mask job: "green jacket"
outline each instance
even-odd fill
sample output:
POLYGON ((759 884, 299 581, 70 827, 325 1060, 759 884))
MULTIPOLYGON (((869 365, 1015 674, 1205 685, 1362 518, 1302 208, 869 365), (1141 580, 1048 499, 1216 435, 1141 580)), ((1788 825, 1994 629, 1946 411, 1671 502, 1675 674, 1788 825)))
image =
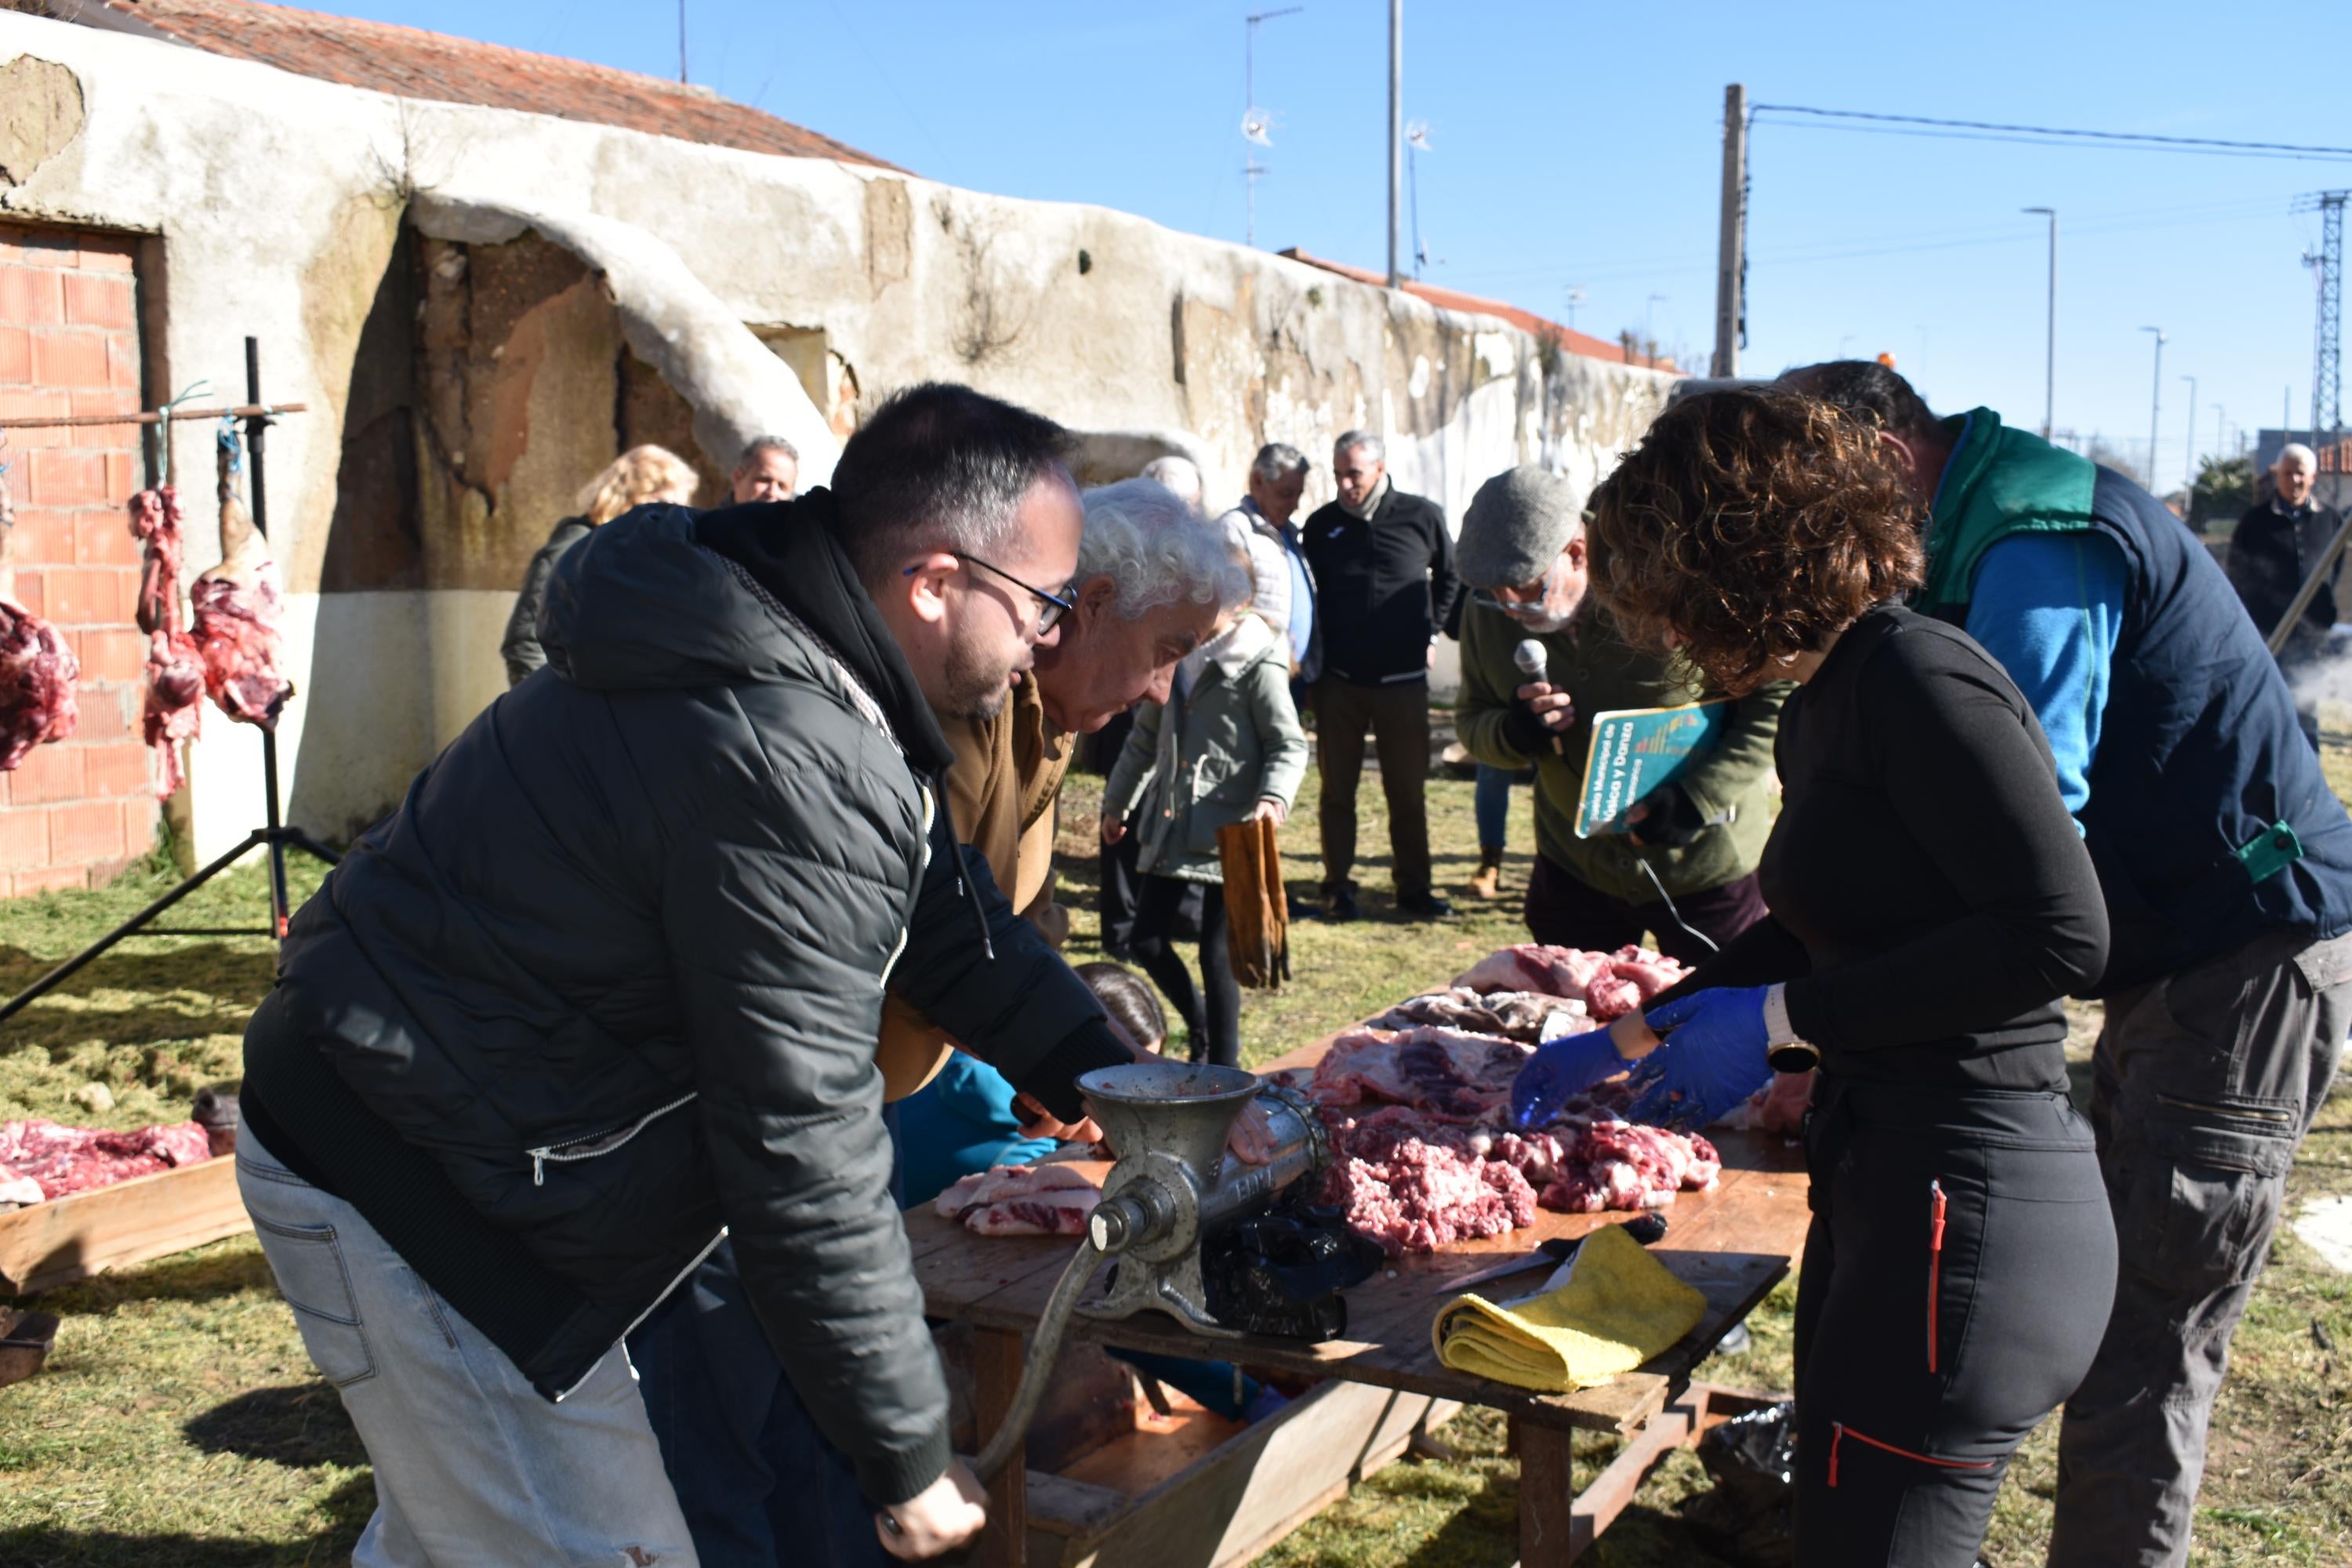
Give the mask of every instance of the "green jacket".
POLYGON ((1575 822, 1595 713, 1668 706, 1696 700, 1700 690, 1672 669, 1665 656, 1640 652, 1620 638, 1605 612, 1590 605, 1565 632, 1533 635, 1497 610, 1474 603, 1465 613, 1461 636, 1463 682, 1455 710, 1458 737, 1482 763, 1517 769, 1529 762, 1504 740, 1503 719, 1524 679, 1513 662, 1516 645, 1531 635, 1548 649, 1548 679, 1573 699, 1576 721, 1563 734, 1562 751, 1537 757, 1536 837, 1539 854, 1599 892, 1634 904, 1656 901, 1657 894, 1638 863, 1645 860, 1670 897, 1715 889, 1754 872, 1772 822, 1768 790, 1779 711, 1791 687, 1776 683, 1738 702, 1717 747, 1676 780, 1708 818, 1729 810, 1732 819, 1679 847, 1637 846, 1629 835, 1576 837, 1575 822))
POLYGON ((1181 666, 1168 701, 1140 704, 1133 730, 1106 786, 1104 812, 1123 818, 1144 807, 1133 828, 1140 840, 1139 868, 1146 873, 1209 883, 1223 880, 1215 831, 1249 816, 1261 798, 1277 799, 1289 807, 1303 779, 1309 752, 1289 690, 1288 646, 1262 617, 1251 613, 1239 618, 1233 632, 1202 650, 1209 656, 1196 670, 1181 666))

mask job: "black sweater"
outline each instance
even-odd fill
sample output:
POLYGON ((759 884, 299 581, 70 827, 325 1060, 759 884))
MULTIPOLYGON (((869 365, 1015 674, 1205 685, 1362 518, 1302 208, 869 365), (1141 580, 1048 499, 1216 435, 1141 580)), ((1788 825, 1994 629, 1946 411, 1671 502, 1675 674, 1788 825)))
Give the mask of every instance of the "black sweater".
POLYGON ((2028 704, 1998 664, 1962 631, 1895 606, 1882 606, 1858 619, 1781 713, 1776 752, 1786 801, 1758 871, 1771 918, 1747 931, 1678 990, 1786 981, 1790 1026, 1822 1051, 1826 1071, 1857 1082, 2064 1091, 2063 996, 2095 983, 2104 964, 2109 931, 2091 859, 2058 794, 2050 749, 2028 704))
POLYGON ((1323 651, 1322 675, 1359 685, 1383 685, 1426 678, 1432 638, 1445 623, 1457 593, 1452 542, 1441 508, 1424 498, 1402 493, 1391 483, 1369 522, 1358 519, 1332 501, 1310 515, 1302 534, 1302 549, 1316 583, 1318 630, 1323 651))
MULTIPOLYGON (((2262 635, 2267 639, 2309 574, 2334 539, 2343 521, 2333 510, 2312 500, 2288 511, 2274 499, 2256 504, 2242 516, 2228 548, 2225 571, 2262 635)), ((2343 571, 2340 559, 2309 604, 2287 646, 2299 650, 2324 645, 2337 619, 2336 586, 2343 571)))

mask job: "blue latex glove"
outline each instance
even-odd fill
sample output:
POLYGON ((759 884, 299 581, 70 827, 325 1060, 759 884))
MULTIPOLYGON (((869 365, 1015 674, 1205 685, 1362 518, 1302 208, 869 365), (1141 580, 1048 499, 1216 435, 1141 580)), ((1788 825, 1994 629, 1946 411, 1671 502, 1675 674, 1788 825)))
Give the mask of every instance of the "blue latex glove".
POLYGON ((1561 1037, 1541 1045, 1514 1080, 1510 1098, 1515 1125, 1525 1129, 1549 1122, 1568 1100, 1625 1070, 1628 1065, 1616 1049, 1607 1028, 1561 1037))
POLYGON ((1666 1040, 1634 1066, 1630 1081, 1636 1096, 1626 1114, 1633 1121, 1685 1130, 1704 1127, 1739 1104, 1771 1079, 1774 1073, 1767 1056, 1769 1035, 1764 1014, 1768 987, 1703 990, 1645 1014, 1645 1021, 1666 1040))

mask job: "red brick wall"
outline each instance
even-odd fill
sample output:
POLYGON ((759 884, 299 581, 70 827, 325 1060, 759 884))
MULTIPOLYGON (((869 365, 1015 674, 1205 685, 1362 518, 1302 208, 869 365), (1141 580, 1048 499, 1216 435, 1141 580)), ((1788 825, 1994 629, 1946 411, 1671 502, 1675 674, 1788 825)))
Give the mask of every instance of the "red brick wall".
MULTIPOLYGON (((152 845, 159 813, 139 731, 144 644, 134 623, 139 559, 123 505, 140 481, 139 427, 128 424, 5 431, 16 527, 7 545, 18 601, 58 626, 80 660, 79 728, 63 743, 36 748, 13 773, 0 773, 0 893, 16 894, 100 883, 152 845)), ((139 409, 142 363, 133 283, 136 240, 0 223, 0 420, 24 416, 131 412, 139 409)))

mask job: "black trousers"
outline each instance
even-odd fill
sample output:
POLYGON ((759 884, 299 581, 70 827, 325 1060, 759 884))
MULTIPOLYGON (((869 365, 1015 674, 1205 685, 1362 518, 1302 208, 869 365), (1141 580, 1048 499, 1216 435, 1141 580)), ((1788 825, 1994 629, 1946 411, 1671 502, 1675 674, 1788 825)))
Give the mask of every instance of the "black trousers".
POLYGON ((1801 1565, 1969 1568, 1982 1540, 2007 1462, 2021 1441, 2078 1385, 2096 1352, 2115 1293, 2117 1247, 2090 1128, 2062 1094, 1844 1085, 1823 1073, 1805 1128, 1813 1216, 1804 1252, 1796 1321, 1797 1560, 1801 1565))
POLYGON ((1695 968, 1769 912, 1753 873, 1717 888, 1675 896, 1680 924, 1663 902, 1633 904, 1601 892, 1538 853, 1528 883, 1523 914, 1534 942, 1605 952, 1640 942, 1645 931, 1655 936, 1659 952, 1695 968), (1712 948, 1691 932, 1696 931, 1714 943, 1712 948))
POLYGON ((1189 1030, 1191 1060, 1238 1066, 1240 990, 1229 961, 1226 913, 1221 888, 1147 873, 1142 878, 1131 947, 1136 959, 1173 1005, 1189 1030), (1176 929, 1192 892, 1204 894, 1199 900, 1199 963, 1202 985, 1196 989, 1188 967, 1176 949, 1176 929))

